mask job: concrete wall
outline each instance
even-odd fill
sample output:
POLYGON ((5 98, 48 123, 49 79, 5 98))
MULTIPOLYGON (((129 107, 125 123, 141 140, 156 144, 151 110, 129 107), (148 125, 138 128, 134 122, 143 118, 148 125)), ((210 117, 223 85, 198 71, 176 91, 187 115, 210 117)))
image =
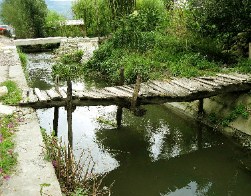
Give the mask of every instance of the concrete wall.
MULTIPOLYGON (((202 121, 215 127, 222 131, 225 135, 237 137, 238 140, 242 140, 241 143, 245 142, 245 146, 251 146, 251 93, 240 93, 242 94, 234 93, 227 93, 229 94, 224 94, 220 96, 216 96, 211 98, 204 99, 204 106, 203 104, 205 115, 202 121), (248 119, 246 119, 240 115, 238 118, 231 122, 228 126, 224 127, 214 124, 210 123, 209 119, 209 115, 213 113, 222 118, 226 117, 234 110, 236 106, 241 104, 245 105, 248 111, 249 111, 249 115, 248 119)), ((175 111, 180 112, 192 118, 198 118, 198 101, 188 103, 187 102, 175 103, 166 103, 165 105, 170 108, 174 109, 175 111)))

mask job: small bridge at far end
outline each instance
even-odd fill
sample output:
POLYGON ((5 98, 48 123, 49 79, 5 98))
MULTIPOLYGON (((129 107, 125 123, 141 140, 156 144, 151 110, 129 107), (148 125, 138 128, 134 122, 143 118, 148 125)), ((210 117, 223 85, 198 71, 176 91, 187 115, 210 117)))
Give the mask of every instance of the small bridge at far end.
POLYGON ((66 37, 45 37, 47 38, 42 38, 26 39, 18 39, 14 40, 15 45, 18 46, 36 45, 52 44, 61 43, 61 41, 64 39, 66 39, 66 37))

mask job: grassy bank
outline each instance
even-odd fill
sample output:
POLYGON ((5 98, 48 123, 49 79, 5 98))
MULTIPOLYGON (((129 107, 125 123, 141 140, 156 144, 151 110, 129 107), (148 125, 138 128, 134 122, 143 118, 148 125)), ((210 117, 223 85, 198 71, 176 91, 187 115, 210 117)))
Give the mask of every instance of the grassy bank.
POLYGON ((6 115, 4 116, 0 116, 0 183, 1 185, 1 181, 10 179, 10 174, 13 168, 17 161, 17 157, 15 152, 14 154, 14 146, 13 137, 15 133, 17 125, 18 125, 18 121, 22 121, 21 120, 17 115, 6 115))

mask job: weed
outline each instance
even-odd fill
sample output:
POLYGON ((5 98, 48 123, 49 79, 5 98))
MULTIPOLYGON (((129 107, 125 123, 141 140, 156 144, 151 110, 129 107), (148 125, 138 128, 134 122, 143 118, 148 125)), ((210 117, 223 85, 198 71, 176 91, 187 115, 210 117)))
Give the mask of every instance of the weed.
POLYGON ((1 180, 10 178, 9 175, 11 171, 11 170, 16 163, 17 161, 17 157, 15 152, 14 154, 14 146, 13 137, 14 133, 15 133, 19 118, 17 115, 8 115, 6 116, 1 116, 0 119, 0 183, 1 185, 1 180))
POLYGON ((5 104, 14 104, 18 103, 21 99, 22 98, 21 91, 18 87, 16 83, 12 81, 8 80, 10 81, 6 81, 2 83, 1 82, 1 86, 6 86, 8 90, 8 94, 1 97, 0 96, 0 101, 1 101, 5 104))
POLYGON ((18 48, 18 53, 21 63, 23 69, 25 72, 27 65, 27 55, 24 53, 19 49, 18 48))
POLYGON ((69 145, 67 147, 60 142, 57 138, 52 135, 50 136, 46 134, 44 130, 42 130, 43 139, 45 143, 46 153, 46 157, 49 157, 54 167, 61 186, 61 190, 67 195, 110 195, 110 188, 104 187, 101 186, 104 176, 98 175, 92 173, 93 169, 90 165, 91 165, 90 161, 85 165, 82 164, 84 151, 77 162, 69 145))

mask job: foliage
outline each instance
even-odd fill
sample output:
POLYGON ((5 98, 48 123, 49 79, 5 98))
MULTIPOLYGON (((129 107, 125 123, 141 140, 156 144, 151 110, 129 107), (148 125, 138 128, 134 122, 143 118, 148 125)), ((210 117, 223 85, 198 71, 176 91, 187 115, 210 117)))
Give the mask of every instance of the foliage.
POLYGON ((231 113, 221 120, 223 121, 220 123, 224 126, 228 126, 230 122, 234 121, 236 119, 240 116, 241 116, 246 119, 247 119, 249 115, 249 111, 248 113, 246 106, 242 104, 238 105, 237 105, 231 113))
POLYGON ((112 16, 110 8, 109 10, 109 5, 106 0, 94 0, 96 1, 90 0, 78 0, 73 3, 72 9, 74 14, 77 19, 83 19, 85 24, 85 30, 88 36, 102 36, 106 35, 110 33, 112 29, 112 16))
POLYGON ((6 116, 1 116, 0 119, 0 184, 3 179, 7 179, 9 178, 9 174, 14 165, 16 164, 17 160, 16 153, 14 153, 14 147, 13 136, 16 130, 17 124, 17 122, 21 120, 18 116, 19 115, 8 115, 6 116))
POLYGON ((47 8, 44 0, 4 0, 1 5, 1 12, 0 10, 2 20, 6 23, 11 25, 15 28, 16 36, 20 38, 25 38, 44 37, 45 33, 44 28, 45 24, 45 20, 47 13, 47 8))
POLYGON ((77 51, 60 56, 56 63, 54 64, 52 68, 53 72, 53 76, 56 77, 56 76, 60 78, 62 80, 73 79, 80 76, 81 71, 81 67, 80 63, 83 55, 83 51, 79 50, 77 51))
POLYGON ((132 12, 134 9, 136 5, 137 0, 108 0, 108 3, 110 8, 112 12, 113 19, 114 19, 118 17, 122 17, 132 13, 132 12))
POLYGON ((193 11, 190 26, 194 31, 198 31, 204 35, 208 35, 217 39, 225 44, 225 50, 229 50, 240 55, 247 55, 248 44, 251 40, 250 28, 251 24, 250 16, 251 10, 251 1, 247 0, 211 0, 205 1, 197 0, 193 0, 190 7, 193 11))
POLYGON ((27 62, 27 55, 24 53, 19 49, 18 50, 19 59, 20 59, 23 70, 26 70, 27 62))
POLYGON ((92 168, 90 168, 91 162, 85 162, 86 166, 82 164, 84 152, 82 153, 79 160, 75 160, 75 158, 71 149, 70 146, 67 147, 62 144, 56 137, 52 136, 46 134, 44 130, 42 130, 43 139, 45 143, 46 153, 46 157, 50 159, 55 169, 55 171, 60 183, 62 192, 63 192, 67 195, 77 196, 81 195, 85 196, 92 195, 110 195, 110 188, 106 187, 102 187, 101 183, 104 177, 104 176, 100 175, 92 174, 92 168))
POLYGON ((230 113, 224 117, 223 118, 218 115, 215 113, 213 113, 209 114, 209 120, 210 122, 215 124, 224 126, 225 127, 229 125, 229 123, 233 122, 235 120, 239 117, 241 117, 247 119, 249 116, 249 111, 248 111, 246 106, 242 104, 238 104, 240 105, 236 105, 230 113))
POLYGON ((65 18, 56 12, 54 11, 48 10, 45 20, 46 36, 52 36, 50 37, 57 36, 63 36, 60 28, 60 24, 64 21, 65 21, 65 18))
POLYGON ((20 90, 15 82, 8 80, 10 81, 6 81, 2 83, 1 82, 1 86, 6 86, 8 90, 8 94, 1 97, 0 96, 0 101, 1 101, 5 104, 14 104, 18 103, 21 99, 22 97, 21 90, 20 90))

